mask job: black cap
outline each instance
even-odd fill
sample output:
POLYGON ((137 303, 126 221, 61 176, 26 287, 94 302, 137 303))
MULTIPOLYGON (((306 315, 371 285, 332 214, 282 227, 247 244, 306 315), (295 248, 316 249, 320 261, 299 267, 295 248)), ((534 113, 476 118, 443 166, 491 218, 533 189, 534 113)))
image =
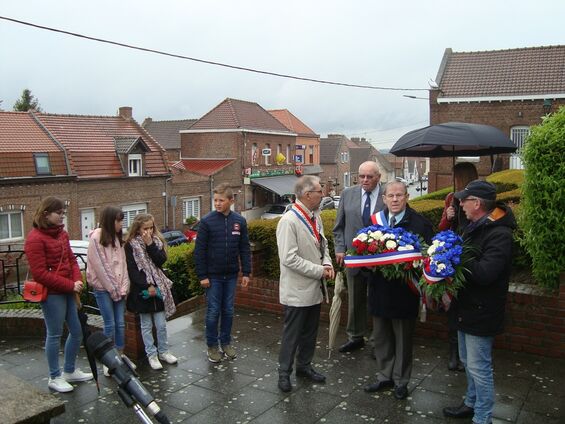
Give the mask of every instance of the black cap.
POLYGON ((457 199, 461 200, 466 198, 470 196, 474 196, 481 199, 490 200, 496 200, 496 187, 491 183, 481 180, 474 180, 467 185, 464 190, 455 193, 454 195, 457 199))

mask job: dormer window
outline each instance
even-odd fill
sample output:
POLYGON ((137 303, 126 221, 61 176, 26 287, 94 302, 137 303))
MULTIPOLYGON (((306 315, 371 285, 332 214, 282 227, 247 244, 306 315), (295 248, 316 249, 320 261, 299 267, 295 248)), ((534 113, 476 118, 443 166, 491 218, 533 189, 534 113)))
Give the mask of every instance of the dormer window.
POLYGON ((140 154, 129 154, 128 157, 128 174, 130 177, 137 176, 141 176, 142 174, 142 155, 140 154))
POLYGON ((34 160, 36 172, 37 175, 51 175, 51 171, 50 166, 49 157, 48 153, 34 153, 34 160))

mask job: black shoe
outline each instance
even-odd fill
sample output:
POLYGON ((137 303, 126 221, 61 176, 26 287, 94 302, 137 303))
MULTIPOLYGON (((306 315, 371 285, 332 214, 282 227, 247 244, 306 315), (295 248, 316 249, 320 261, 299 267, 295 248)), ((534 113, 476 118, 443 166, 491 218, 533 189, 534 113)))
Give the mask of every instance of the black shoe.
POLYGON ((343 353, 350 352, 354 351, 361 348, 365 345, 364 339, 360 339, 350 340, 345 343, 339 348, 339 352, 343 353))
POLYGON ((290 381, 290 377, 281 375, 279 378, 278 383, 278 387, 281 391, 286 393, 291 391, 292 390, 292 386, 290 381))
POLYGON ((462 404, 456 407, 447 407, 443 409, 443 415, 447 417, 458 418, 468 418, 474 416, 474 409, 462 403, 462 404))
POLYGON ((326 381, 326 376, 317 372, 311 367, 304 369, 297 369, 296 372, 296 376, 299 377, 304 377, 310 379, 310 380, 315 382, 322 383, 326 381))
POLYGON ((400 385, 394 387, 394 397, 399 400, 406 399, 408 395, 408 392, 407 385, 400 385))
POLYGON ((386 380, 382 381, 378 381, 367 386, 364 389, 365 392, 370 393, 377 392, 394 386, 394 382, 391 380, 386 380))

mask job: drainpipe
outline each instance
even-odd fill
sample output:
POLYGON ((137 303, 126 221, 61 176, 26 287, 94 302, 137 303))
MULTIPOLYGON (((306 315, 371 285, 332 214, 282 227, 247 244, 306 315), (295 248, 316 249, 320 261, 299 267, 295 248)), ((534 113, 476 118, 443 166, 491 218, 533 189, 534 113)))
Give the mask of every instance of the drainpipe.
POLYGON ((214 186, 213 188, 214 182, 213 175, 211 175, 209 179, 210 185, 210 211, 213 211, 214 209, 214 201, 213 194, 214 186))
POLYGON ((165 191, 163 192, 164 202, 164 216, 165 214, 164 224, 165 228, 168 228, 169 217, 168 216, 168 194, 167 183, 172 180, 172 177, 165 179, 165 191))

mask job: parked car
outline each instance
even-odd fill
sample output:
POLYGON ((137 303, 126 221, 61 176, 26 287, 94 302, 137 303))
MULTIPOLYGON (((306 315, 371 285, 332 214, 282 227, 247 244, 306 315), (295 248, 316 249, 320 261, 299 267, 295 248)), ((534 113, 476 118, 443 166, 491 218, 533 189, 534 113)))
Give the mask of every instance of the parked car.
POLYGON ((396 180, 405 184, 405 185, 409 185, 409 182, 405 179, 401 177, 396 177, 396 180))
POLYGON ((189 241, 185 235, 180 231, 174 230, 170 231, 167 231, 162 233, 166 241, 168 246, 176 246, 185 243, 189 243, 189 241))
POLYGON ((336 207, 334 203, 334 199, 331 198, 333 197, 323 197, 320 204, 320 210, 322 210, 335 209, 336 207))
POLYGON ((185 235, 189 242, 196 241, 199 224, 199 222, 197 222, 184 231, 184 235, 185 235))
POLYGON ((274 219, 279 218, 287 211, 292 207, 292 203, 285 203, 281 204, 274 204, 269 207, 261 216, 261 219, 274 219))
POLYGON ((85 271, 87 262, 87 253, 88 249, 89 241, 81 240, 69 240, 71 248, 77 260, 80 269, 85 271))
POLYGON ((338 209, 340 200, 340 196, 333 196, 334 208, 337 209, 338 209))

